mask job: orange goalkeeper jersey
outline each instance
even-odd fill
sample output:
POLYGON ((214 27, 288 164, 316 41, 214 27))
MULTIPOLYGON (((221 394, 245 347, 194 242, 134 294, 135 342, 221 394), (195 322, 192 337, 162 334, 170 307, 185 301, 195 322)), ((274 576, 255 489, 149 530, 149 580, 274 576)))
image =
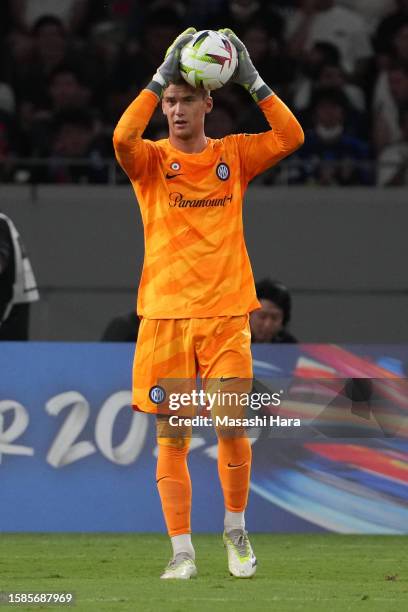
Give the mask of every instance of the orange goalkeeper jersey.
POLYGON ((144 89, 125 112, 119 122, 114 135, 114 143, 117 159, 131 180, 140 208, 144 227, 145 257, 138 295, 138 315, 152 319, 196 318, 246 314, 260 306, 257 300, 251 266, 244 241, 242 211, 244 194, 250 180, 298 148, 303 141, 302 129, 291 112, 275 94, 259 104, 272 129, 264 133, 252 135, 241 134, 228 136, 221 139, 208 139, 207 147, 200 153, 184 153, 173 147, 167 139, 156 141, 142 139, 143 132, 158 103, 158 98, 150 91, 144 89))

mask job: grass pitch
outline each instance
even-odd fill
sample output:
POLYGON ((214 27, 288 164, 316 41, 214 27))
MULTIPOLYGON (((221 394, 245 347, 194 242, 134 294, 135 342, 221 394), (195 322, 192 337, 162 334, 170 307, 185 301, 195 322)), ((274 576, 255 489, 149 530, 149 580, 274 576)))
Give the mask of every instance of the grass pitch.
POLYGON ((0 534, 0 591, 15 592, 74 592, 76 602, 71 606, 35 605, 0 605, 0 610, 70 610, 77 612, 142 612, 252 611, 301 612, 364 610, 371 612, 397 612, 408 610, 408 537, 395 536, 282 535, 255 534, 250 537, 259 562, 256 577, 247 581, 229 577, 221 536, 207 535, 194 535, 199 577, 188 581, 160 581, 159 576, 170 555, 170 547, 166 536, 151 534, 0 534))

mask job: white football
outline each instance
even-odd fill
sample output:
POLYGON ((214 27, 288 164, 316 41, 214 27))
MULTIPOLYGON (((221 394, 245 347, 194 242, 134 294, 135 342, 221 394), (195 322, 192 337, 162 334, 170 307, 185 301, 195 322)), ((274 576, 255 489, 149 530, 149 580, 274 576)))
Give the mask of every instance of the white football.
POLYGON ((227 83, 234 73, 237 67, 238 61, 238 56, 236 48, 224 34, 211 30, 204 30, 196 33, 191 41, 182 48, 180 59, 180 72, 183 78, 191 85, 197 88, 203 88, 209 90, 218 89, 227 83))

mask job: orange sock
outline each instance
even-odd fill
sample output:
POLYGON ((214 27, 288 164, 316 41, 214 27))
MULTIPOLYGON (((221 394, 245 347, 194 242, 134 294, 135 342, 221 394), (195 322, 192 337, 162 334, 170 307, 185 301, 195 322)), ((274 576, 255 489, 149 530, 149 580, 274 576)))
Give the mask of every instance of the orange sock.
POLYGON ((220 435, 218 439, 218 471, 224 498, 225 508, 232 512, 243 512, 247 504, 249 488, 250 475, 252 451, 249 441, 246 437, 230 437, 220 435))
POLYGON ((158 443, 158 456, 156 476, 158 489, 161 500, 163 512, 168 532, 170 537, 191 532, 190 524, 191 502, 192 493, 191 482, 187 464, 187 456, 189 448, 188 441, 183 445, 170 445, 161 443, 159 438, 158 443))

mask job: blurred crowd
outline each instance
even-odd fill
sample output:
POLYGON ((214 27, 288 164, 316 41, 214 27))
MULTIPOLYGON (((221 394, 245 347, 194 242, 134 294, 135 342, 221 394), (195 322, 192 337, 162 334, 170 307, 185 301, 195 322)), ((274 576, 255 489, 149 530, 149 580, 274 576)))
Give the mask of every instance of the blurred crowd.
MULTIPOLYGON (((408 184, 408 0, 108 0, 2 0, 0 6, 0 180, 9 182, 84 183, 107 183, 110 179, 110 166, 104 160, 113 158, 111 139, 114 127, 122 112, 153 75, 170 43, 187 26, 194 25, 197 29, 230 27, 241 37, 262 77, 287 103, 299 118, 306 133, 305 145, 288 161, 257 179, 265 184, 378 185, 387 186, 408 184)), ((206 134, 215 138, 236 132, 258 132, 268 128, 262 114, 245 91, 233 84, 214 92, 215 106, 207 121, 206 134)), ((144 136, 156 139, 166 136, 165 117, 157 111, 144 136)), ((117 170, 120 181, 125 179, 117 170)))

